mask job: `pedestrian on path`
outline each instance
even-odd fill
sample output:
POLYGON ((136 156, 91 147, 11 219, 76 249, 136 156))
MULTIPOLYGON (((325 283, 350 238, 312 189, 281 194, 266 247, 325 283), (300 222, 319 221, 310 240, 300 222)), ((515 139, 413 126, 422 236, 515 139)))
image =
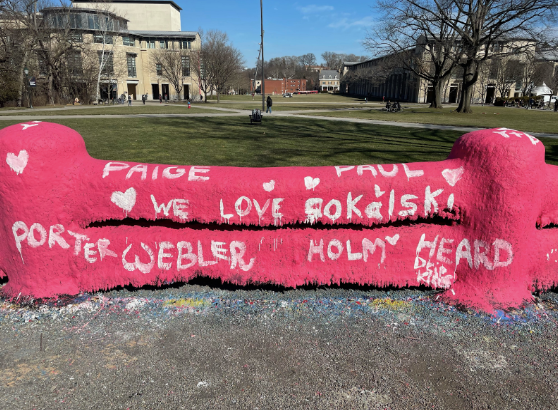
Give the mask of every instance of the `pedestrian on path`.
POLYGON ((557 112, 558 110, 558 97, 555 101, 554 106, 554 111, 557 112))
POLYGON ((146 102, 146 96, 147 98, 146 94, 142 94, 142 100, 144 106, 146 102))
POLYGON ((160 105, 162 102, 162 94, 159 94, 160 105))
POLYGON ((128 96, 128 106, 131 106, 132 104, 132 96, 130 93, 128 96))
POLYGON ((266 102, 266 107, 267 105, 266 112, 267 113, 269 112, 271 115, 272 111, 272 100, 270 96, 268 96, 266 102))

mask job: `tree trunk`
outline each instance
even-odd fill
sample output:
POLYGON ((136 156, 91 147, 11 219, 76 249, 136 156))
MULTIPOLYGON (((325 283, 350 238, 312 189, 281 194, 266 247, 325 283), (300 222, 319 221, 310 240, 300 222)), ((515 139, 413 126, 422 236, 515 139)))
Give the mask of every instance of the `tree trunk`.
POLYGON ((442 81, 437 81, 439 82, 433 83, 434 99, 432 100, 429 108, 441 109, 442 107, 441 99, 442 89, 442 81))
POLYGON ((220 92, 221 91, 217 90, 217 103, 221 102, 220 101, 220 92))
POLYGON ((464 68, 463 81, 461 94, 461 98, 458 107, 456 111, 460 113, 472 113, 471 104, 471 100, 475 84, 478 78, 478 67, 474 60, 468 60, 464 68))

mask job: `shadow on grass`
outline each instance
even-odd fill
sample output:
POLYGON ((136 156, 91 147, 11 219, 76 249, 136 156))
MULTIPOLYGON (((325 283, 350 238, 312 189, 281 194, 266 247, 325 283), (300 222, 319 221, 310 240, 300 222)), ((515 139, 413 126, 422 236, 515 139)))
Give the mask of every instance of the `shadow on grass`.
MULTIPOLYGON (((89 153, 96 158, 126 161, 177 164, 265 167, 288 166, 308 166, 374 164, 409 162, 436 161, 446 159, 454 142, 463 133, 453 131, 416 129, 353 123, 292 118, 264 118, 262 125, 254 128, 244 117, 215 117, 211 118, 165 118, 133 119, 133 123, 127 122, 125 134, 108 137, 102 135, 100 128, 86 128, 76 123, 75 127, 84 137, 89 153)), ((117 120, 107 119, 101 126, 108 127, 117 120)), ((65 124, 72 126, 70 121, 63 120, 65 124)))

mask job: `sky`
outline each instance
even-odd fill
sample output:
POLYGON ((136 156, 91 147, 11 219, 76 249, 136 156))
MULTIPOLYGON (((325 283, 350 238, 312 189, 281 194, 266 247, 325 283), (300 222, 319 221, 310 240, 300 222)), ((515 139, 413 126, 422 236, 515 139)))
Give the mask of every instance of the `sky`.
MULTIPOLYGON (((333 1, 324 3, 318 2, 263 0, 264 46, 264 56, 266 60, 276 57, 315 53, 318 63, 322 61, 321 54, 327 51, 360 55, 371 55, 361 44, 374 20, 373 0, 363 1, 359 0, 333 1)), ((216 29, 227 33, 233 45, 243 53, 246 67, 254 67, 258 56, 260 37, 260 0, 244 0, 238 1, 222 0, 196 1, 174 0, 181 8, 181 25, 183 31, 196 31, 200 28, 204 30, 216 29)))

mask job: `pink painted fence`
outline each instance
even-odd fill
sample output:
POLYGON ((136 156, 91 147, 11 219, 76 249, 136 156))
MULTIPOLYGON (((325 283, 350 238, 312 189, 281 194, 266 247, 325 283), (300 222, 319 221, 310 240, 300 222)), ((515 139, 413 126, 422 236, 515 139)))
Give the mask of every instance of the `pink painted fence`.
POLYGON ((202 275, 238 284, 271 283, 287 286, 342 283, 406 286, 424 285, 445 290, 445 297, 482 309, 518 305, 531 298, 531 291, 551 287, 558 281, 558 236, 555 229, 541 229, 557 222, 557 167, 545 164, 543 143, 528 134, 503 128, 467 133, 456 142, 448 159, 442 162, 378 165, 272 168, 244 168, 205 166, 175 166, 95 160, 88 155, 81 135, 64 126, 42 122, 32 122, 8 127, 0 131, 1 184, 0 233, 3 246, 0 250, 0 267, 10 280, 3 290, 9 295, 44 297, 103 289, 130 284, 135 286, 183 281, 202 275))

